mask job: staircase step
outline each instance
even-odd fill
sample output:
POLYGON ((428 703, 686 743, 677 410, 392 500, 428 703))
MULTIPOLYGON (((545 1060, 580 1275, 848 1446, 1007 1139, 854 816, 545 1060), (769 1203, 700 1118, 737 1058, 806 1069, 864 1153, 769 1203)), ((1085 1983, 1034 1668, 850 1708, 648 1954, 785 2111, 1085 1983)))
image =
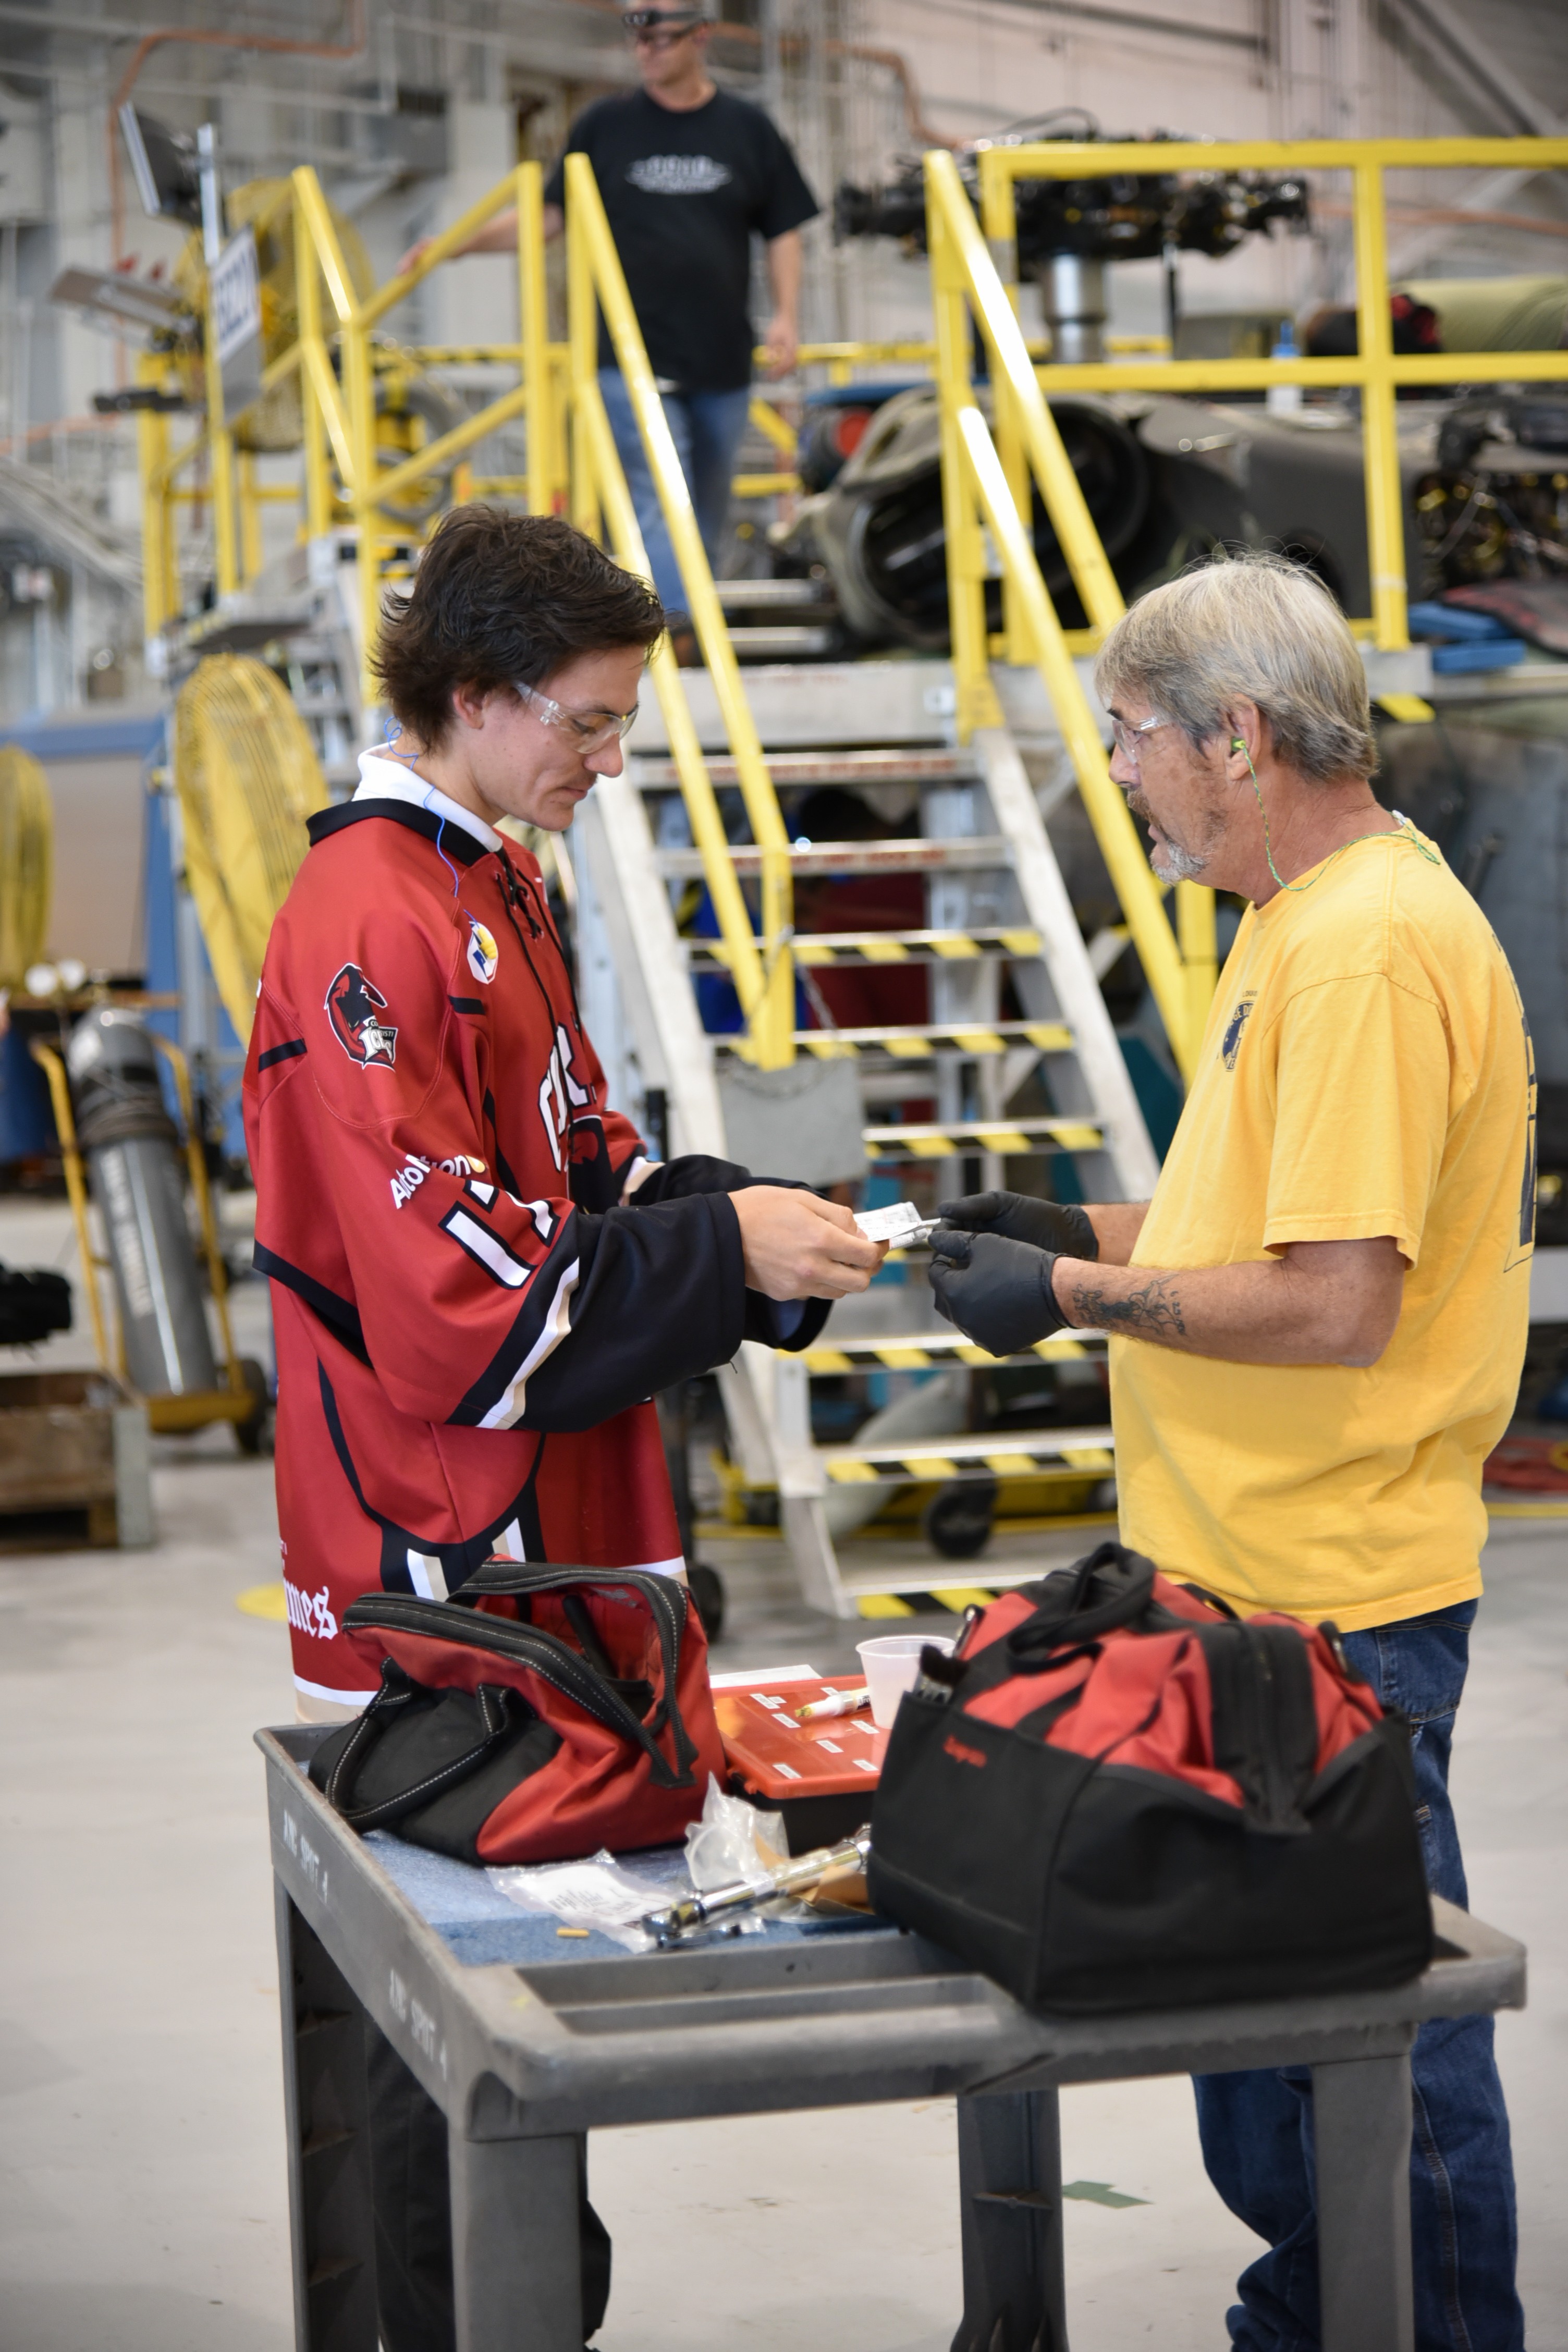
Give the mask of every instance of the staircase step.
MULTIPOLYGON (((917 748, 861 751, 824 749, 797 751, 773 751, 764 753, 775 787, 784 789, 829 784, 883 783, 892 782, 944 784, 973 782, 978 772, 968 751, 917 748)), ((681 779, 673 759, 643 754, 636 759, 634 780, 644 790, 679 789, 681 779)), ((706 762, 714 785, 733 785, 739 782, 739 765, 732 757, 714 753, 706 762)))
MULTIPOLYGON (((956 1050, 973 1056, 1002 1055, 1011 1044, 1029 1044, 1042 1052, 1070 1052, 1073 1045, 1072 1032, 1061 1023, 1007 1022, 806 1030, 795 1032, 795 1045, 822 1060, 879 1052, 905 1060, 924 1060, 939 1050, 956 1050)), ((740 1052, 745 1041, 738 1034, 715 1036, 714 1044, 720 1051, 740 1052)))
POLYGON ((718 580, 715 584, 721 606, 727 615, 736 611, 807 612, 837 609, 837 599, 830 581, 807 578, 745 579, 718 580))
MULTIPOLYGON (((794 875, 826 877, 900 872, 994 871, 1009 866, 1009 845, 1001 835, 979 835, 943 839, 914 837, 867 842, 813 843, 805 846, 792 845, 787 855, 794 875)), ((703 871, 701 855, 695 847, 658 851, 658 870, 668 878, 700 878, 703 871)), ((730 853, 736 873, 742 878, 754 878, 761 873, 763 852, 753 843, 732 845, 730 853)))
POLYGON ((1079 1430, 968 1435, 859 1447, 853 1445, 817 1448, 816 1457, 831 1483, 852 1484, 886 1480, 944 1482, 965 1476, 1043 1476, 1062 1480, 1114 1475, 1111 1429, 1104 1427, 1079 1430))
MULTIPOLYGON (((936 964, 989 958, 1026 960, 1039 956, 1043 944, 1037 930, 980 929, 967 932, 925 930, 797 934, 791 945, 796 962, 816 968, 837 966, 860 967, 906 963, 936 964)), ((686 940, 693 973, 728 969, 728 951, 721 940, 694 939, 686 940)))
POLYGON ((842 646, 840 633, 832 625, 780 624, 748 625, 733 624, 727 629, 731 644, 738 659, 763 662, 798 661, 835 652, 842 646))
POLYGON ((865 1142, 873 1158, 882 1161, 948 1158, 959 1153, 983 1150, 1005 1155, 1047 1150, 1082 1151, 1102 1148, 1104 1132, 1100 1126, 1055 1117, 868 1127, 863 1130, 865 1142))
POLYGON ((996 1359, 947 1325, 939 1329, 904 1335, 886 1334, 844 1339, 806 1349, 802 1357, 809 1374, 822 1376, 843 1375, 876 1366, 889 1370, 921 1370, 959 1363, 978 1367, 1002 1363, 1019 1364, 1083 1360, 1099 1351, 1084 1343, 1103 1340, 1103 1335, 1093 1331, 1058 1332, 1035 1344, 1031 1349, 996 1359))

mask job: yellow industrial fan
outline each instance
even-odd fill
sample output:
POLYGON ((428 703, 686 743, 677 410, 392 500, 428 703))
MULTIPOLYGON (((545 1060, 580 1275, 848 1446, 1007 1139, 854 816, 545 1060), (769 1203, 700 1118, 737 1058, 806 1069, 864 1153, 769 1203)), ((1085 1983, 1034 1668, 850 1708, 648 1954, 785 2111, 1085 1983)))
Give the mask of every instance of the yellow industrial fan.
POLYGON ((0 989, 19 988, 29 967, 41 961, 52 910, 53 885, 53 807, 44 771, 37 760, 13 745, 0 750, 0 989))
POLYGON ((263 663, 247 656, 221 654, 203 660, 180 692, 176 706, 174 772, 184 821, 185 872, 220 996, 241 1039, 249 1044, 256 992, 268 933, 308 846, 306 818, 328 803, 327 788, 308 729, 280 681, 263 663))

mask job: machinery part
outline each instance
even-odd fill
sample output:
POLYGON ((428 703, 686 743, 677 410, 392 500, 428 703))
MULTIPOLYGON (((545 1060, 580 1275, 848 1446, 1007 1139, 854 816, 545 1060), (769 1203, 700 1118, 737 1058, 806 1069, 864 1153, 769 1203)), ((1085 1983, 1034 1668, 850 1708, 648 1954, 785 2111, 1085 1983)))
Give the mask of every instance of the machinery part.
POLYGON ((976 1558, 985 1549, 992 1538, 999 1481, 994 1476, 954 1481, 939 1488, 922 1512, 921 1529, 926 1541, 942 1558, 957 1560, 976 1558))
POLYGON ((102 1217, 117 1299, 126 1375, 138 1391, 150 1396, 213 1391, 218 1385, 195 1252, 187 1221, 177 1132, 164 1107, 153 1043, 137 1013, 102 1006, 81 1019, 66 1050, 77 1133, 102 1217))
POLYGON ((185 873, 221 998, 242 1042, 248 1043, 267 936, 308 846, 306 817, 328 803, 327 787, 306 725, 282 684, 264 664, 249 656, 222 654, 203 660, 179 692, 175 718, 174 774, 184 823, 185 873))
POLYGON ((1489 395, 1461 401, 1444 415, 1436 438, 1437 466, 1415 484, 1415 499, 1431 584, 1450 587, 1500 578, 1568 578, 1568 400, 1543 388, 1540 394, 1500 397, 1489 395))
MULTIPOLYGON (((389 472, 430 442, 449 432, 462 422, 467 412, 449 392, 431 379, 398 365, 395 355, 377 352, 374 393, 376 425, 375 459, 379 471, 389 472)), ((452 457, 391 499, 380 503, 379 511, 399 526, 412 529, 428 521, 447 505, 451 474, 462 459, 452 457)), ((346 500, 346 493, 340 484, 336 494, 346 500)))
POLYGON ((712 1925, 732 1919, 783 1896, 804 1895, 832 1877, 862 1870, 870 1852, 870 1831, 868 1825, 837 1846, 801 1855, 763 1873, 756 1881, 742 1881, 683 1898, 661 1911, 644 1916, 641 1925, 659 1949, 668 1949, 712 1925))
POLYGON ((19 986, 28 968, 41 959, 47 932, 53 899, 53 814, 48 784, 40 762, 15 745, 0 749, 0 988, 19 986))
POLYGON ((1051 338, 1052 362, 1063 364, 1096 364, 1105 360, 1104 329, 1110 308, 1104 260, 1071 250, 1047 254, 1037 272, 1045 322, 1051 338))
MULTIPOLYGON (((1147 172, 1016 182, 1017 266, 1020 275, 1039 279, 1047 323, 1061 322, 1051 356, 1062 363, 1102 359, 1100 331, 1105 313, 1101 267, 1106 261, 1170 257, 1182 249, 1221 258, 1279 220, 1299 234, 1310 224, 1306 184, 1299 179, 1254 173, 1207 173, 1184 176, 1158 170, 1159 148, 1174 134, 1155 131, 1146 141, 1153 168, 1147 172), (1070 258, 1080 266, 1077 273, 1058 268, 1070 258)), ((884 236, 900 238, 909 250, 926 250, 926 218, 922 164, 914 157, 886 187, 865 187, 844 182, 836 192, 833 216, 835 239, 884 236)), ((978 149, 960 149, 955 159, 970 198, 979 210, 978 149)), ((1024 145, 1041 136, 1038 123, 1016 127, 988 145, 1024 145)), ((1102 136, 1095 119, 1085 115, 1078 136, 1091 143, 1102 136)))
POLYGON ((0 1263, 0 1347, 34 1347, 56 1331, 72 1328, 73 1304, 68 1278, 50 1269, 14 1269, 0 1263))
MULTIPOLYGON (((829 490, 805 504, 780 551, 793 559, 824 562, 832 575, 844 619, 856 635, 869 643, 902 642, 931 651, 944 651, 948 642, 949 607, 942 488, 939 394, 933 385, 899 394, 879 411, 829 490)), ((1151 467, 1140 441, 1111 401, 1089 394, 1053 400, 1051 409, 1109 559, 1132 557, 1142 570, 1152 569, 1164 549, 1143 550, 1142 535, 1150 512, 1151 467)), ((1034 543, 1047 584, 1069 626, 1077 617, 1077 601, 1068 569, 1042 502, 1035 499, 1034 543)), ((990 591, 1000 623, 1000 583, 990 591)), ((989 393, 980 389, 981 405, 989 407, 989 393)))
MULTIPOLYGON (((870 1416, 856 1433, 854 1444, 860 1447, 907 1440, 948 1436, 964 1429, 968 1412, 969 1376, 966 1370, 946 1372, 922 1382, 870 1416)), ((897 1489, 899 1482, 877 1479, 830 1487, 822 1503, 830 1532, 835 1538, 847 1538, 876 1515, 897 1489)))
MULTIPOLYGON (((255 231, 260 287, 264 365, 269 363, 298 342, 300 326, 295 260, 294 194, 289 179, 258 179, 245 184, 226 195, 225 206, 230 234, 248 225, 255 231)), ((297 370, 247 410, 235 427, 236 446, 248 451, 283 451, 299 447, 304 434, 300 379, 297 370)), ((328 210, 354 296, 363 301, 374 291, 376 278, 362 239, 352 221, 329 205, 328 210)), ((200 230, 189 236, 174 271, 174 285, 198 320, 205 315, 207 277, 200 230)), ((182 380, 192 406, 205 405, 205 365, 198 346, 182 359, 182 380)))
POLYGON ((266 1374, 262 1366, 254 1359, 243 1358, 238 1360, 237 1369, 244 1390, 256 1400, 254 1412, 247 1418, 233 1423, 238 1451, 248 1456, 258 1456, 263 1450, 268 1412, 271 1401, 266 1374))
POLYGON ((690 1562, 687 1571, 688 1589, 710 1644, 717 1642, 722 1632, 725 1614, 725 1593, 721 1579, 716 1570, 705 1563, 690 1562))

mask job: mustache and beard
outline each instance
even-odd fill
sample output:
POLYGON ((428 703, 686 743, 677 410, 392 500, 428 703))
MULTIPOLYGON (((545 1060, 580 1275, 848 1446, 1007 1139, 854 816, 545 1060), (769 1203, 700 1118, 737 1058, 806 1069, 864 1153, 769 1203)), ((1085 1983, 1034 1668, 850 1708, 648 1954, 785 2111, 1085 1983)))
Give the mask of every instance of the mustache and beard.
POLYGON ((1177 844, 1161 831, 1158 823, 1142 794, 1136 792, 1128 796, 1128 808, 1134 817, 1161 834, 1151 850, 1150 863, 1156 877, 1165 882, 1199 880, 1209 862, 1208 856, 1197 854, 1177 844))

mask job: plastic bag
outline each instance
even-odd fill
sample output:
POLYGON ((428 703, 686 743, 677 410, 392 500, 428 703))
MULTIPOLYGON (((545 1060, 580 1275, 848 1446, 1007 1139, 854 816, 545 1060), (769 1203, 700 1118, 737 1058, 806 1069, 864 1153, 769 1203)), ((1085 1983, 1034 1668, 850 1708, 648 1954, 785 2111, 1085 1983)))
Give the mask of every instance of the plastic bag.
POLYGON ((789 1859, 782 1815, 761 1811, 743 1799, 725 1794, 710 1773, 701 1817, 687 1832, 687 1863, 693 1886, 701 1894, 741 1882, 760 1886, 767 1885, 773 1868, 789 1859))
POLYGON ((596 1931, 630 1951, 648 1951, 655 1946, 639 1923, 643 1917, 689 1891, 679 1876, 668 1881, 636 1876, 621 1867, 606 1849, 588 1859, 533 1866, 491 1866, 486 1874, 500 1894, 526 1911, 556 1916, 563 1925, 596 1931))

